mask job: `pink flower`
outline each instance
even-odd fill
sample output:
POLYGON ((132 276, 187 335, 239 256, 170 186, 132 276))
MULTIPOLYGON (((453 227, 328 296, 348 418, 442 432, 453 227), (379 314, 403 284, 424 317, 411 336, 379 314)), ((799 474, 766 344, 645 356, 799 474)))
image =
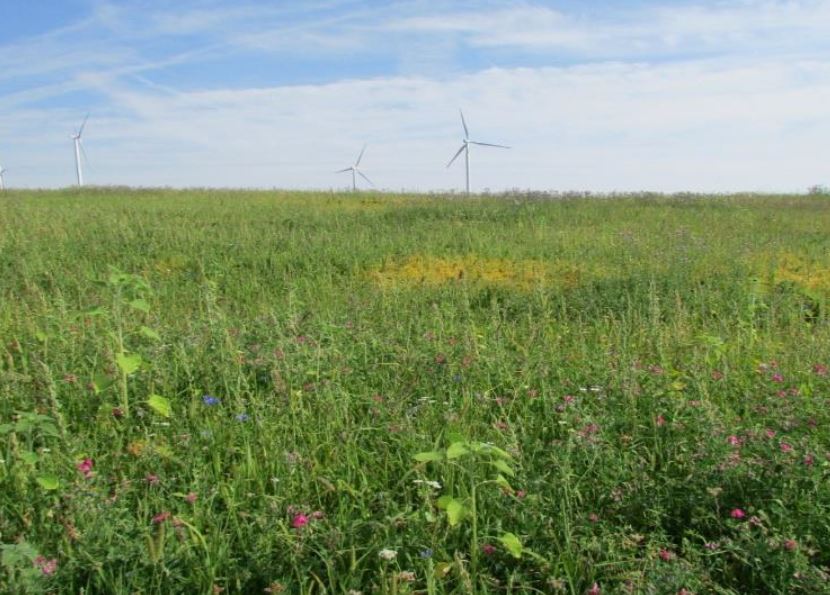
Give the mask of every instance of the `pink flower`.
POLYGON ((827 376, 830 371, 826 365, 818 363, 820 364, 814 364, 813 369, 814 373, 819 376, 827 376))
POLYGON ((47 576, 52 575, 57 570, 58 564, 57 559, 47 559, 43 556, 38 555, 34 560, 33 563, 36 568, 40 569, 43 574, 47 576))
POLYGON ((525 498, 527 494, 525 490, 517 490, 515 493, 515 497, 520 500, 525 498))
POLYGON ((595 523, 599 522, 600 518, 596 513, 593 513, 589 514, 588 518, 591 523, 595 523))
POLYGON ((739 508, 735 508, 729 513, 732 518, 740 520, 745 518, 746 514, 745 511, 739 508))
POLYGON ((783 544, 784 548, 788 551, 794 551, 797 549, 798 545, 795 539, 788 539, 783 542, 783 544))
POLYGON ((301 513, 296 515, 295 515, 292 521, 292 527, 299 530, 305 526, 309 523, 309 517, 301 513))
POLYGON ((89 458, 85 458, 80 462, 76 464, 76 468, 86 479, 90 479, 93 475, 92 471, 94 464, 93 460, 89 458))
POLYGON ((493 555, 496 551, 496 547, 491 544, 487 543, 486 543, 481 546, 481 550, 484 555, 489 556, 493 555))
POLYGON ((675 557, 674 553, 666 549, 661 549, 658 554, 661 560, 668 562, 672 561, 675 557))
POLYGON ((803 464, 806 466, 812 466, 814 463, 814 456, 811 454, 806 454, 803 460, 803 464))
POLYGON ((782 374, 778 372, 776 372, 776 373, 772 375, 771 380, 776 383, 782 383, 784 382, 784 378, 782 374))
POLYGON ((171 514, 168 510, 163 512, 159 513, 152 518, 152 524, 160 524, 166 522, 171 516, 171 514))
POLYGON ((793 451, 793 446, 790 444, 785 442, 781 442, 779 446, 781 452, 785 453, 789 453, 793 451))
POLYGON ((742 443, 742 439, 735 435, 731 435, 727 437, 727 441, 729 445, 734 446, 740 446, 742 443))
POLYGON ((586 592, 587 595, 600 595, 601 593, 601 589, 597 582, 594 582, 590 589, 589 588, 586 592))
POLYGON ((766 437, 770 439, 774 438, 776 434, 776 433, 774 430, 770 429, 766 429, 765 432, 766 437))
POLYGON ((656 418, 655 422, 658 427, 662 427, 666 424, 666 420, 664 416, 661 414, 656 417, 656 418))
POLYGON ((149 485, 154 486, 158 485, 160 481, 158 476, 154 474, 149 473, 145 476, 145 480, 149 485))
POLYGON ((191 491, 184 498, 186 502, 190 504, 194 504, 197 500, 198 496, 195 492, 191 491))

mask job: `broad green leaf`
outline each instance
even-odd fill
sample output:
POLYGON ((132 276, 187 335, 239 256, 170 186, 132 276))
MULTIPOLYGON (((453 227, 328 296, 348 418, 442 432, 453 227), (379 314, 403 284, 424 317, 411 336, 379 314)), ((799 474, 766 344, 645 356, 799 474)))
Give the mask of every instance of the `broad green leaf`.
POLYGON ((156 413, 164 417, 169 418, 172 413, 172 407, 169 400, 159 395, 154 394, 149 396, 146 404, 156 413))
POLYGON ((454 500, 451 495, 445 495, 437 498, 436 504, 439 509, 445 510, 450 502, 454 500))
POLYGON ((502 459, 496 459, 498 460, 491 461, 491 465, 503 473, 511 477, 515 477, 515 473, 512 467, 502 459))
POLYGON ((522 555, 523 547, 518 537, 514 534, 509 532, 502 535, 499 539, 502 544, 509 553, 515 558, 519 559, 522 555))
POLYGON ((37 483, 44 489, 50 491, 55 490, 59 488, 60 484, 58 477, 51 475, 46 475, 44 476, 40 476, 36 478, 37 483))
POLYGON ((449 574, 452 569, 452 564, 445 562, 437 562, 434 569, 434 574, 435 578, 439 579, 443 579, 449 574))
POLYGON ((12 544, 0 544, 0 561, 7 570, 13 570, 22 564, 30 566, 33 560, 37 557, 38 553, 28 542, 23 542, 12 544))
POLYGON ((35 334, 36 339, 40 342, 46 342, 48 338, 48 335, 42 331, 36 331, 35 334))
POLYGON ((449 447, 446 452, 447 459, 454 459, 459 458, 469 453, 466 442, 453 442, 449 447))
POLYGON ((514 493, 514 490, 506 478, 502 475, 498 475, 495 481, 495 483, 503 489, 510 493, 514 493))
POLYGON ((114 380, 105 374, 101 373, 94 376, 92 384, 94 388, 95 393, 98 394, 108 388, 113 384, 114 380))
POLYGON ((494 454, 499 457, 506 460, 512 460, 512 455, 506 451, 498 447, 491 444, 485 444, 485 448, 487 452, 494 454))
POLYGON ((158 341, 162 340, 161 339, 160 335, 154 330, 146 326, 142 326, 139 331, 143 336, 152 340, 158 341))
POLYGON ((140 355, 136 354, 131 355, 127 355, 120 353, 116 355, 116 362, 118 366, 124 374, 129 375, 133 373, 139 369, 142 363, 142 359, 140 355))
POLYGON ((20 454, 20 459, 24 462, 30 465, 34 465, 38 462, 39 458, 37 453, 29 451, 27 451, 20 454))
POLYGON ((137 310, 141 311, 145 313, 149 313, 150 309, 150 305, 146 301, 142 299, 135 299, 128 303, 133 308, 137 310))
POLYGON ((174 452, 169 446, 165 445, 156 445, 152 447, 153 452, 163 458, 169 459, 173 459, 175 456, 174 452))
POLYGON ((451 444, 455 442, 464 442, 465 438, 462 434, 456 431, 449 431, 446 437, 447 442, 451 444))
POLYGON ((122 283, 126 279, 127 275, 119 271, 113 267, 109 267, 111 268, 111 273, 108 278, 108 282, 112 285, 118 285, 122 283))
POLYGON ((465 518, 467 511, 463 503, 456 499, 452 499, 447 505, 446 510, 450 526, 455 526, 465 518))
POLYGON ((436 451, 427 451, 416 454, 413 458, 419 462, 429 462, 442 460, 444 456, 442 452, 436 451))

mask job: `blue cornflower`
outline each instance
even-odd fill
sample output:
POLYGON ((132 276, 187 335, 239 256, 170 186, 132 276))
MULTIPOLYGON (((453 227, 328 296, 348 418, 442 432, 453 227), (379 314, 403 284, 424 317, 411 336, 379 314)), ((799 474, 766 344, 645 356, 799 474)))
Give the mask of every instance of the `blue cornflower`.
POLYGON ((240 422, 246 422, 250 420, 250 416, 246 413, 243 412, 235 416, 235 419, 240 422))
POLYGON ((204 395, 202 398, 203 403, 208 406, 213 406, 219 404, 220 400, 216 397, 211 395, 204 395))
POLYGON ((427 559, 431 558, 433 554, 433 550, 431 548, 427 548, 423 550, 419 554, 422 559, 427 559))

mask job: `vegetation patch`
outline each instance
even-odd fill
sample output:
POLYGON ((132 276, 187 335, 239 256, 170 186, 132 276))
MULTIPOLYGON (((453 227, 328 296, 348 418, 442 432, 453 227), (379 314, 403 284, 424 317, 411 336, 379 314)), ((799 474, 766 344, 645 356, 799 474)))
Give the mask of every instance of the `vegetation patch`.
POLYGON ((466 283, 527 291, 539 286, 553 285, 570 288, 579 285, 584 274, 577 265, 563 261, 515 260, 500 258, 486 258, 474 255, 468 255, 461 257, 440 257, 424 255, 415 255, 402 260, 386 264, 370 273, 377 284, 383 287, 414 285, 427 285, 431 286, 466 283))

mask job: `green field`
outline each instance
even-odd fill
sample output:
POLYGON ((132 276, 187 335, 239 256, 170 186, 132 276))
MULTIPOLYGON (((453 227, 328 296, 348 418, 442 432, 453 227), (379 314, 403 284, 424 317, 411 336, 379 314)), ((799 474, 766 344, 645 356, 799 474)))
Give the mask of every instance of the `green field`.
POLYGON ((5 192, 0 203, 0 592, 17 593, 656 593, 830 593, 830 460, 830 200, 818 196, 642 197, 542 200, 531 197, 451 198, 371 194, 88 190, 55 192, 5 192))

